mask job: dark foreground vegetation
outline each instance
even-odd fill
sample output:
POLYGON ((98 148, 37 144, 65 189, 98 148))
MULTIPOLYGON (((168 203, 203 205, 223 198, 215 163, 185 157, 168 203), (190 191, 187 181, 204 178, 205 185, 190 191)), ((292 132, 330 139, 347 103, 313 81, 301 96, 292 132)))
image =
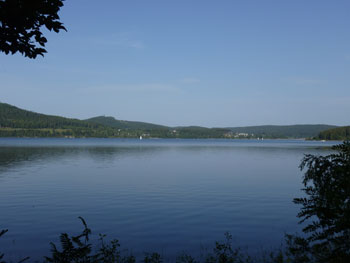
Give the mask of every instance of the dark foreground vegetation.
POLYGON ((177 127, 172 127, 142 122, 128 121, 118 120, 112 117, 101 116, 83 120, 47 115, 24 110, 5 103, 0 103, 0 137, 71 137, 80 138, 84 137, 107 138, 138 138, 141 136, 144 138, 209 138, 246 139, 263 138, 267 139, 290 138, 296 139, 303 138, 312 138, 317 136, 320 132, 336 127, 329 125, 295 125, 281 126, 273 125, 242 127, 210 128, 197 126, 177 127))
MULTIPOLYGON (((281 249, 256 256, 249 255, 238 248, 234 248, 231 242, 232 236, 226 232, 224 242, 216 242, 214 248, 202 258, 196 258, 189 254, 181 254, 174 261, 181 263, 192 263, 196 262, 215 263, 271 262, 280 263, 288 262, 303 263, 341 263, 350 262, 350 141, 333 147, 336 152, 326 156, 305 155, 300 166, 301 170, 306 170, 303 179, 305 197, 293 199, 295 203, 302 206, 298 215, 304 226, 302 234, 285 234, 285 245, 281 249)), ((160 254, 155 252, 146 254, 142 259, 138 259, 129 252, 120 248, 119 240, 105 241, 106 236, 101 234, 97 245, 93 245, 90 239, 91 232, 83 218, 79 217, 83 225, 83 230, 80 234, 73 236, 63 232, 60 236, 60 244, 51 243, 51 253, 43 258, 43 262, 56 262, 95 263, 99 262, 110 263, 132 263, 136 262, 153 263, 159 263, 167 261, 160 254)), ((6 263, 4 254, 0 254, 0 263, 6 263)), ((0 237, 8 231, 3 229, 0 233, 0 237)), ((30 258, 25 258, 19 262, 30 261, 30 258)))

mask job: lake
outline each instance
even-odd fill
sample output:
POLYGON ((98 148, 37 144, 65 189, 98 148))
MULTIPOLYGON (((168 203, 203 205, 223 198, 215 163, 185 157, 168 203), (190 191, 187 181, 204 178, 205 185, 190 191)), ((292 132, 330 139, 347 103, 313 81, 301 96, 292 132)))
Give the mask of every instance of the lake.
POLYGON ((78 234, 83 227, 77 217, 82 216, 94 233, 92 237, 95 241, 99 233, 107 234, 107 238, 119 238, 123 248, 129 248, 136 254, 155 251, 170 257, 182 251, 188 251, 198 256, 204 248, 211 248, 216 240, 223 240, 225 231, 232 233, 234 244, 253 250, 279 248, 285 234, 301 230, 296 217, 299 207, 292 203, 293 197, 301 197, 302 173, 298 167, 305 153, 328 155, 331 142, 319 142, 296 140, 242 140, 118 139, 56 139, 22 138, 0 138, 0 229, 10 229, 0 240, 0 251, 5 253, 8 259, 15 260, 23 256, 31 256, 34 260, 50 253, 49 241, 57 243, 59 234, 63 232, 78 234))

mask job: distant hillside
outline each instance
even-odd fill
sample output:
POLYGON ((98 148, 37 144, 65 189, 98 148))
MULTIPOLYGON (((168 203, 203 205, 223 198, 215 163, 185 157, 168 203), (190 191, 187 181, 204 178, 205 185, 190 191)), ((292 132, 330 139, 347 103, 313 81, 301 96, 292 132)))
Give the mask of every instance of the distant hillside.
POLYGON ((57 116, 47 115, 21 109, 11 105, 4 103, 0 103, 0 127, 15 128, 27 128, 31 129, 42 128, 70 128, 75 127, 96 128, 102 125, 99 125, 90 123, 76 119, 71 119, 57 116))
POLYGON ((316 125, 286 125, 282 126, 278 125, 251 126, 245 127, 238 127, 228 128, 234 133, 246 133, 250 135, 252 134, 256 137, 277 138, 309 138, 317 136, 320 132, 329 129, 334 128, 337 126, 318 124, 316 125))
POLYGON ((42 114, 21 109, 5 103, 0 103, 0 137, 103 137, 116 136, 117 134, 113 129, 105 127, 99 124, 91 123, 80 120, 42 114))
MULTIPOLYGON (((85 120, 81 120, 48 115, 27 111, 5 103, 0 103, 0 137, 110 137, 135 138, 141 136, 148 138, 242 138, 250 139, 258 138, 314 138, 323 131, 337 127, 329 125, 300 125, 278 126, 273 125, 242 127, 220 128, 209 128, 196 126, 178 127, 169 127, 150 123, 118 120, 112 117, 99 116, 85 120)), ((341 133, 347 134, 347 130, 343 131, 342 128, 335 133, 327 138, 338 139, 341 133), (336 133, 338 137, 334 137, 336 133)))
POLYGON ((168 138, 224 138, 226 133, 230 131, 228 129, 216 128, 208 128, 196 126, 178 127, 171 127, 149 123, 141 122, 129 121, 117 120, 113 117, 101 116, 87 119, 85 121, 119 129, 137 130, 142 131, 151 137, 168 138))
POLYGON ((107 116, 97 116, 99 117, 95 117, 88 119, 84 121, 91 123, 99 124, 119 129, 141 130, 156 130, 169 129, 169 127, 165 126, 148 123, 142 122, 131 121, 117 120, 113 117, 107 116))
POLYGON ((346 126, 344 127, 340 127, 327 130, 320 132, 319 135, 314 139, 325 140, 350 140, 350 126, 346 126))

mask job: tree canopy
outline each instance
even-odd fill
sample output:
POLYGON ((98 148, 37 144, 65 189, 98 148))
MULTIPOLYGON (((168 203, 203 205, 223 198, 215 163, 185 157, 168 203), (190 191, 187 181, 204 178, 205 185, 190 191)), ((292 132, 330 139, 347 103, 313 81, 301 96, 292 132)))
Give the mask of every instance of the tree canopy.
POLYGON ((322 130, 316 138, 316 139, 323 140, 350 140, 350 126, 343 126, 345 127, 341 127, 330 129, 323 131, 322 130))
POLYGON ((302 206, 301 210, 297 217, 302 218, 301 222, 306 222, 309 224, 303 228, 304 237, 289 236, 291 254, 297 255, 295 262, 350 262, 350 142, 348 141, 334 147, 337 153, 324 156, 306 155, 301 164, 300 168, 306 170, 303 181, 306 197, 302 198, 296 198, 294 202, 302 206))
POLYGON ((61 30, 66 30, 65 28, 59 19, 58 13, 63 4, 63 0, 0 0, 0 50, 6 54, 20 52, 26 57, 34 59, 39 55, 43 56, 47 52, 44 47, 47 41, 42 32, 42 28, 45 27, 49 30, 57 33, 61 30))

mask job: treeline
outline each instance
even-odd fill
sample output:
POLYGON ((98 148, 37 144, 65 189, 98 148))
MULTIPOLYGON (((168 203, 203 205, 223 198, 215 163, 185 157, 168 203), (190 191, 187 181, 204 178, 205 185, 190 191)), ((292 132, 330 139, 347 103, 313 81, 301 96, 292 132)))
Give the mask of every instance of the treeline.
POLYGON ((0 102, 0 137, 84 137, 111 138, 115 137, 120 138, 137 138, 141 136, 145 138, 224 138, 224 134, 229 130, 221 129, 212 129, 200 127, 181 127, 176 129, 165 126, 148 123, 124 121, 117 120, 112 117, 106 117, 102 116, 89 119, 84 121, 76 119, 72 119, 56 116, 46 115, 20 109, 14 106, 0 102))
POLYGON ((176 138, 227 138, 227 134, 231 131, 230 130, 222 128, 207 128, 195 126, 191 126, 187 127, 179 127, 174 130, 173 133, 176 138))
POLYGON ((141 131, 118 131, 118 130, 106 127, 98 128, 89 128, 75 127, 77 128, 57 129, 44 128, 42 129, 33 129, 11 128, 0 128, 0 137, 67 137, 82 138, 86 137, 101 138, 135 138, 142 135, 144 133, 141 131))
POLYGON ((60 129, 50 129, 46 128, 40 129, 7 128, 0 128, 0 137, 60 137, 66 137, 83 138, 87 137, 98 138, 138 138, 141 136, 144 138, 224 138, 223 134, 219 131, 215 131, 215 130, 207 132, 192 130, 191 129, 177 132, 175 133, 171 131, 166 130, 154 130, 150 131, 144 130, 120 130, 106 127, 100 128, 84 128, 76 127, 78 128, 60 129))
POLYGON ((318 136, 314 139, 323 140, 350 140, 350 126, 344 126, 346 127, 342 127, 331 129, 324 131, 320 132, 318 136))
POLYGON ((133 121, 117 120, 113 117, 109 116, 97 116, 99 117, 95 117, 84 120, 91 123, 99 124, 102 125, 119 129, 143 130, 149 130, 147 131, 153 130, 157 130, 161 131, 163 130, 167 131, 171 128, 169 127, 155 124, 142 122, 133 121))
POLYGON ((170 138, 225 138, 225 135, 231 130, 222 128, 208 128, 196 126, 180 127, 171 127, 165 126, 149 123, 141 122, 127 121, 117 120, 112 117, 100 116, 92 118, 85 120, 87 121, 106 126, 116 128, 120 130, 124 129, 130 131, 138 130, 145 137, 170 138))
POLYGON ((212 138, 224 138, 223 134, 219 132, 215 131, 210 132, 206 133, 205 132, 197 131, 186 130, 182 132, 174 133, 170 131, 155 130, 151 131, 137 130, 123 130, 119 131, 115 129, 102 128, 98 129, 83 129, 79 128, 63 129, 33 129, 11 128, 0 128, 0 137, 66 137, 83 138, 87 137, 98 138, 138 138, 141 136, 144 138, 212 138))
POLYGON ((228 130, 216 129, 212 129, 200 127, 186 127, 176 130, 166 126, 159 125, 148 123, 124 121, 117 120, 112 117, 104 117, 104 116, 92 118, 84 121, 80 120, 42 114, 37 113, 20 109, 14 106, 0 102, 0 137, 91 137, 100 137, 107 138, 111 137, 124 138, 137 138, 141 136, 145 138, 153 137, 154 138, 224 138, 224 133, 228 130))
POLYGON ((40 129, 45 128, 60 129, 77 127, 92 128, 98 128, 103 126, 101 125, 80 120, 42 114, 20 109, 14 106, 4 103, 0 103, 0 127, 12 128, 33 129, 40 129))
POLYGON ((247 133, 251 136, 253 133, 253 137, 274 138, 311 138, 318 134, 322 131, 336 127, 337 126, 318 124, 314 125, 310 125, 304 124, 306 125, 268 125, 256 126, 240 127, 236 127, 228 128, 234 133, 247 133))
MULTIPOLYGON (((137 138, 141 136, 144 138, 204 138, 250 139, 261 138, 269 139, 294 138, 316 138, 321 131, 336 127, 328 125, 299 125, 279 126, 273 125, 225 128, 209 128, 197 126, 175 127, 171 127, 149 123, 141 122, 118 120, 112 117, 101 116, 83 120, 81 120, 41 114, 21 109, 5 103, 0 103, 0 137, 97 137, 110 138, 137 138)), ((336 140, 346 137, 337 137, 332 139, 336 140)))

